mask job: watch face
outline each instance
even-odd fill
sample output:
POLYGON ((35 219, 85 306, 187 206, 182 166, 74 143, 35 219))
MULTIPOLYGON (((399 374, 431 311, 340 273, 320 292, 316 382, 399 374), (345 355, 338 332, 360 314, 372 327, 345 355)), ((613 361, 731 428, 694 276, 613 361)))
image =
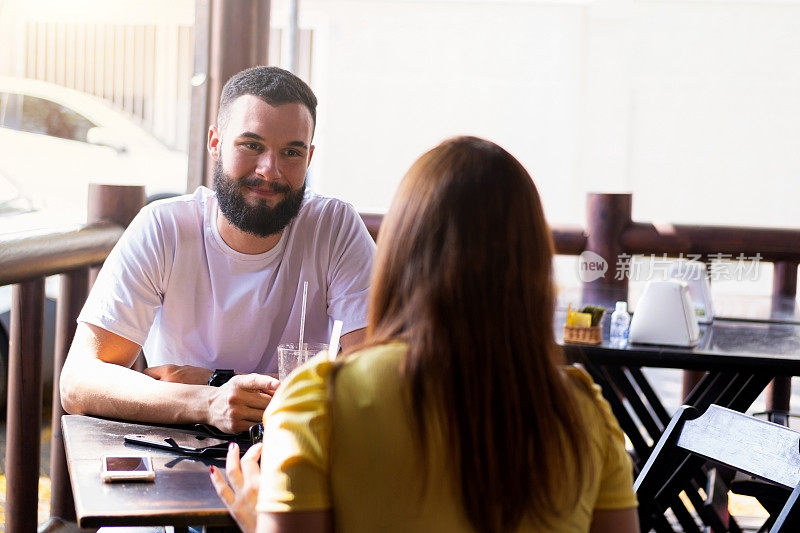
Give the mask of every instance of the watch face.
POLYGON ((218 369, 214 371, 214 372, 208 382, 208 386, 214 386, 218 387, 224 384, 230 380, 236 373, 231 369, 218 369))

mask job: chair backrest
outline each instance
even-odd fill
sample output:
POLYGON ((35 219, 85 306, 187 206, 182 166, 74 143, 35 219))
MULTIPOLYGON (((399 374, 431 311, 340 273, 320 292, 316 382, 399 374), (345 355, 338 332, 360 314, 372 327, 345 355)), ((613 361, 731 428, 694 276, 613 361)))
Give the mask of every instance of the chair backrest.
MULTIPOLYGON (((716 530, 727 529, 727 518, 712 513, 710 500, 716 496, 708 482, 719 483, 718 476, 709 476, 707 461, 749 474, 792 491, 770 531, 798 531, 800 522, 795 511, 800 493, 800 433, 788 428, 712 404, 703 414, 691 407, 683 406, 672 418, 634 484, 640 505, 640 521, 643 532, 650 528, 665 529, 667 521, 663 518, 667 508, 671 508, 678 503, 681 491, 686 492, 702 522, 716 530)), ((688 527, 678 515, 682 530, 695 530, 688 527)))

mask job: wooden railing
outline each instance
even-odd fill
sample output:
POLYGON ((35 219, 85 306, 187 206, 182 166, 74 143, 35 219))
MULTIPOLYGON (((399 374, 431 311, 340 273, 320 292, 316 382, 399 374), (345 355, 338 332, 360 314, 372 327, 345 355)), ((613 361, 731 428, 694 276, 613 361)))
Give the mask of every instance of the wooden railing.
MULTIPOLYGON (((795 296, 797 288, 797 272, 800 261, 800 229, 738 227, 643 223, 632 221, 632 194, 589 193, 587 197, 587 228, 551 226, 556 254, 579 255, 584 251, 593 251, 614 265, 617 258, 639 254, 652 254, 673 256, 694 254, 707 261, 719 254, 741 255, 748 257, 760 256, 760 260, 774 263, 772 294, 778 296, 795 296)), ((790 378, 776 378, 768 389, 766 406, 768 410, 789 410, 790 378)), ((377 237, 382 219, 380 215, 362 215, 373 238, 377 237)), ((612 275, 584 285, 618 285, 627 287, 628 279, 612 275)), ((688 370, 684 375, 684 398, 703 374, 688 370)))
MULTIPOLYGON (((7 482, 6 532, 31 531, 36 529, 40 439, 39 423, 31 423, 41 419, 42 380, 41 371, 45 275, 62 274, 57 314, 54 376, 51 463, 51 515, 66 518, 75 517, 60 432, 61 407, 58 386, 60 370, 75 331, 75 322, 90 285, 90 269, 103 261, 129 222, 145 202, 142 187, 91 186, 89 224, 81 228, 65 229, 44 234, 0 239, 0 285, 15 284, 12 306, 6 464, 7 482)), ((610 261, 624 254, 699 254, 706 258, 719 253, 756 255, 775 263, 773 294, 794 296, 796 292, 798 264, 800 260, 800 230, 679 225, 656 225, 631 221, 632 196, 628 194, 589 194, 588 199, 588 228, 552 227, 556 254, 578 255, 587 249, 610 261)), ((790 388, 787 378, 774 383, 767 408, 788 409, 790 388)), ((377 238, 383 215, 361 214, 373 238, 377 238)), ((626 284, 627 280, 609 276, 596 280, 595 284, 626 284)))
POLYGON ((0 285, 13 284, 9 344, 6 470, 6 513, 5 532, 35 531, 37 527, 38 484, 40 465, 42 402, 42 372, 45 294, 45 277, 60 273, 60 288, 56 317, 56 333, 54 359, 51 458, 51 515, 69 519, 75 516, 61 433, 60 420, 63 413, 58 387, 60 371, 75 332, 76 320, 90 287, 90 270, 102 263, 129 223, 145 202, 144 188, 140 186, 115 186, 91 185, 90 190, 88 224, 84 226, 23 234, 0 235, 0 285))

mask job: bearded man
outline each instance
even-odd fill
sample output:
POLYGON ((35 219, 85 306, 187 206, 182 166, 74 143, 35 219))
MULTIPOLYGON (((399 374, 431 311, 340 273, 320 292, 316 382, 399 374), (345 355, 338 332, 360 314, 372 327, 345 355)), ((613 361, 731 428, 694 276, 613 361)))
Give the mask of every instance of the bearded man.
POLYGON ((334 319, 344 321, 341 345, 346 349, 362 340, 374 244, 358 214, 346 203, 314 194, 306 188, 307 169, 312 158, 317 99, 307 84, 289 72, 273 67, 257 67, 235 74, 223 88, 216 125, 209 127, 207 147, 214 162, 215 192, 201 186, 195 193, 147 205, 135 218, 105 262, 78 319, 79 324, 61 376, 61 399, 67 412, 161 423, 206 423, 228 432, 239 432, 259 422, 279 382, 268 374, 277 374, 277 345, 299 340, 304 281, 308 283, 304 339, 309 342, 327 342, 334 319), (149 368, 142 374, 130 369, 142 348, 149 368))

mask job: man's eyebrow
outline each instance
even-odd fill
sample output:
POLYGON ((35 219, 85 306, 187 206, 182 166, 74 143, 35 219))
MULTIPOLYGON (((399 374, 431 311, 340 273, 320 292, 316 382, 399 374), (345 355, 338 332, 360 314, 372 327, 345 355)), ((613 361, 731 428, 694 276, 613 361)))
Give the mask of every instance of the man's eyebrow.
MULTIPOLYGON (((260 141, 264 141, 265 139, 256 133, 249 131, 245 131, 238 135, 238 138, 248 138, 260 141)), ((298 140, 294 141, 287 142, 287 146, 302 148, 308 151, 308 146, 305 142, 298 140)))
POLYGON ((244 132, 238 135, 238 137, 251 138, 257 140, 263 141, 264 139, 259 135, 253 132, 247 131, 244 132))

